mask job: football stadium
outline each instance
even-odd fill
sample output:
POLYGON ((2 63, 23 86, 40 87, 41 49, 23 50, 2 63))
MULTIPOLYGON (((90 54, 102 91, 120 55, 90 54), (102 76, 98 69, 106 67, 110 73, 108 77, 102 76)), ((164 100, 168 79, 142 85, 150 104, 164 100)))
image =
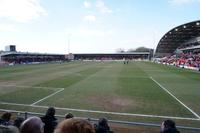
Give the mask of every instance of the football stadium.
POLYGON ((107 118, 111 127, 114 132, 159 132, 160 124, 163 120, 171 119, 176 122, 179 130, 184 133, 196 133, 200 131, 200 108, 199 104, 200 98, 200 71, 200 21, 194 21, 176 27, 167 32, 160 40, 155 51, 154 56, 152 52, 113 53, 79 54, 62 55, 16 52, 15 46, 9 46, 10 51, 1 53, 0 86, 0 107, 1 114, 8 111, 12 113, 12 118, 22 117, 26 118, 32 116, 42 116, 50 106, 56 108, 56 117, 60 120, 64 119, 65 114, 70 113, 79 118, 87 119, 93 123, 100 118, 107 118))

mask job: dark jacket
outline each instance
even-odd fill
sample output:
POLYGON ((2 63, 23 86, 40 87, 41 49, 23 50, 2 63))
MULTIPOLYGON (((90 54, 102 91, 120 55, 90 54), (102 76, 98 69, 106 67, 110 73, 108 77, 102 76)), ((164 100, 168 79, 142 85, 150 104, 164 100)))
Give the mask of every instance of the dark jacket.
POLYGON ((96 133, 114 133, 112 130, 111 132, 109 127, 107 127, 103 126, 95 124, 94 126, 96 133))
POLYGON ((0 119, 0 125, 9 126, 9 125, 13 125, 14 124, 10 121, 2 119, 0 119))
POLYGON ((181 133, 175 128, 167 128, 169 129, 164 129, 166 130, 159 132, 162 133, 181 133))
POLYGON ((44 126, 44 133, 53 133, 55 128, 57 125, 57 120, 54 116, 50 116, 46 115, 42 117, 41 118, 41 119, 45 125, 44 126))

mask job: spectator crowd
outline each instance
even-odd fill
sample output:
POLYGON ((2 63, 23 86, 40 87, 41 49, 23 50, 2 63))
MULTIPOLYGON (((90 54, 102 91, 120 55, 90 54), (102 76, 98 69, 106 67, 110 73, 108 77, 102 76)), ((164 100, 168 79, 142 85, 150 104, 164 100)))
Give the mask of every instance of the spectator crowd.
POLYGON ((196 54, 190 53, 183 53, 179 54, 176 54, 162 58, 160 61, 160 62, 164 64, 173 65, 178 67, 192 69, 196 70, 200 70, 200 53, 196 54))
MULTIPOLYGON (((111 131, 106 118, 100 118, 98 122, 94 124, 87 120, 74 117, 73 114, 69 113, 65 115, 65 119, 58 123, 58 121, 55 117, 55 108, 51 107, 46 111, 46 113, 43 117, 33 116, 26 119, 26 120, 20 117, 15 119, 14 121, 11 120, 11 116, 12 114, 8 112, 6 112, 1 116, 0 123, 0 133, 113 133, 115 132, 111 131)), ((180 133, 176 128, 175 122, 171 120, 167 120, 163 122, 162 122, 161 126, 160 133, 180 133)))

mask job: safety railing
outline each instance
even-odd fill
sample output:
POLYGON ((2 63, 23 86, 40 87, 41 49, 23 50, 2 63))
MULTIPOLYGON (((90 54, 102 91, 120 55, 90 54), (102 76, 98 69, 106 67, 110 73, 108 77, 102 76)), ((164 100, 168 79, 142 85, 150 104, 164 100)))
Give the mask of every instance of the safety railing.
MULTIPOLYGON (((112 120, 108 120, 109 123, 114 124, 126 125, 131 126, 141 126, 145 127, 143 126, 148 127, 160 127, 160 124, 153 123, 139 122, 132 122, 126 121, 112 120)), ((0 111, 1 113, 6 112, 15 113, 17 117, 23 117, 25 119, 32 116, 39 116, 39 117, 44 115, 43 113, 29 112, 20 111, 14 110, 10 110, 0 109, 0 111)), ((180 126, 177 126, 177 128, 181 129, 195 131, 199 131, 200 133, 200 128, 198 127, 181 126, 180 126)), ((87 119, 88 120, 92 122, 98 122, 98 119, 92 118, 76 117, 77 118, 87 119)), ((64 116, 62 115, 54 115, 59 119, 64 119, 64 116)))

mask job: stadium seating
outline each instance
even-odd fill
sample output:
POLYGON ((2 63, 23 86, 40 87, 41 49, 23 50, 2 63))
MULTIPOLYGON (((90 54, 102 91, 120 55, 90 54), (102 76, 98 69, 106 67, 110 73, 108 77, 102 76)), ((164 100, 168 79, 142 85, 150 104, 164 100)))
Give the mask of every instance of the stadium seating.
POLYGON ((165 57, 160 60, 161 63, 169 65, 173 65, 178 67, 190 69, 194 70, 198 70, 199 72, 200 68, 200 52, 199 54, 187 53, 186 54, 182 53, 180 54, 175 54, 171 56, 165 57))

